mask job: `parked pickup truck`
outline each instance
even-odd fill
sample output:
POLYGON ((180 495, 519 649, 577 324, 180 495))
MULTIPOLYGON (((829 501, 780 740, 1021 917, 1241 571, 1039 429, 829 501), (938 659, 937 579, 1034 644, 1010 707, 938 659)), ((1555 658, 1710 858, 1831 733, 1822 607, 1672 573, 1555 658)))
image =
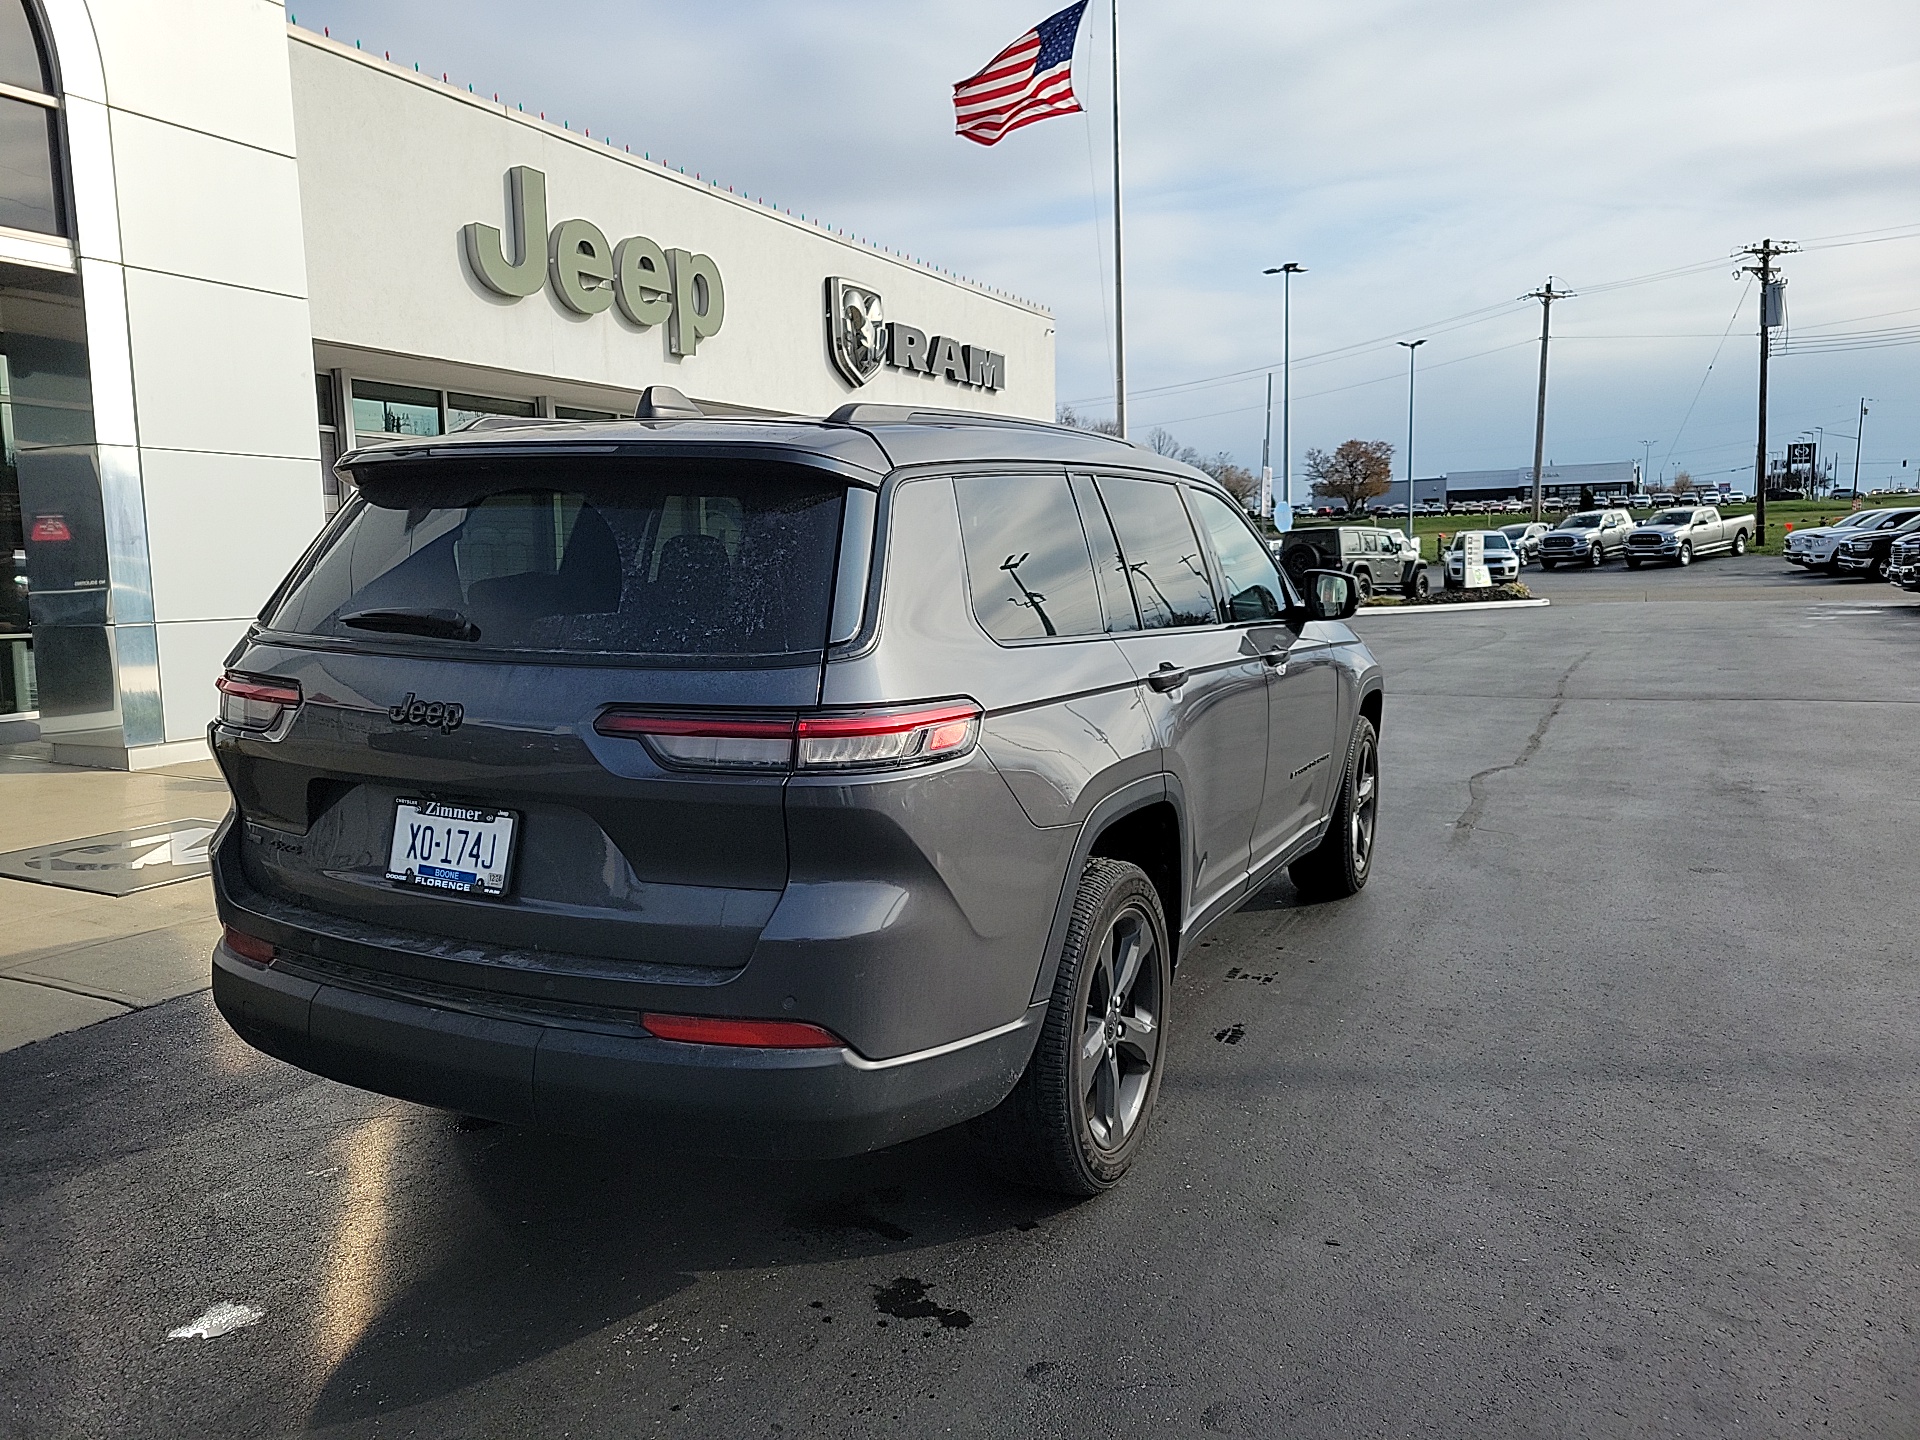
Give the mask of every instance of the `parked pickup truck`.
POLYGON ((1684 566, 1696 559, 1720 553, 1745 554, 1754 536, 1753 516, 1723 517, 1715 505, 1673 507, 1656 514, 1628 535, 1626 561, 1631 570, 1645 563, 1665 561, 1684 566))

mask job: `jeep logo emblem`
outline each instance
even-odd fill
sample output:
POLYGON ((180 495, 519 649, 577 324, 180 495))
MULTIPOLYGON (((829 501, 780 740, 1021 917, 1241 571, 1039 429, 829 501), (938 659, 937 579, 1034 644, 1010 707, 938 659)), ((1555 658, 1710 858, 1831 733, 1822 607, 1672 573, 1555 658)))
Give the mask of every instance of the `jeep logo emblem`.
POLYGON ((488 289, 513 301, 533 295, 549 283, 560 302, 578 315, 596 315, 616 305, 621 315, 637 329, 665 322, 669 349, 676 356, 693 356, 700 340, 719 333, 726 313, 720 270, 710 256, 663 248, 645 236, 630 236, 613 245, 598 227, 586 219, 564 219, 549 230, 545 174, 531 167, 515 166, 508 171, 509 220, 518 259, 506 259, 506 239, 501 229, 475 221, 462 228, 462 241, 470 272, 488 289))
POLYGON ((464 707, 458 703, 428 702, 417 699, 413 692, 408 692, 404 699, 387 710, 389 720, 397 725, 420 725, 440 729, 447 734, 461 726, 464 716, 464 707))

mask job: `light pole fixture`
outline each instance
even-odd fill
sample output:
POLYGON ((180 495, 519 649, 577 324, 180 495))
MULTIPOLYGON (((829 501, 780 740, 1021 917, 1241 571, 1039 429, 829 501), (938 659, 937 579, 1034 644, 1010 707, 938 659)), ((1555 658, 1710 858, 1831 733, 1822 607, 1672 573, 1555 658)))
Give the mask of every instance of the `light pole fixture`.
MULTIPOLYGON (((1280 266, 1267 268, 1262 272, 1267 275, 1281 275, 1283 279, 1282 456, 1282 500, 1288 507, 1291 515, 1292 500, 1290 476, 1291 455, 1290 442, 1290 283, 1294 275, 1306 272, 1307 267, 1289 260, 1280 266)), ((1271 416, 1271 381, 1269 376, 1269 391, 1267 433, 1270 448, 1271 416)))
POLYGON ((1396 342, 1409 351, 1408 430, 1407 459, 1408 507, 1406 521, 1406 534, 1410 540, 1414 536, 1414 397, 1415 351, 1428 340, 1423 338, 1418 340, 1396 342))

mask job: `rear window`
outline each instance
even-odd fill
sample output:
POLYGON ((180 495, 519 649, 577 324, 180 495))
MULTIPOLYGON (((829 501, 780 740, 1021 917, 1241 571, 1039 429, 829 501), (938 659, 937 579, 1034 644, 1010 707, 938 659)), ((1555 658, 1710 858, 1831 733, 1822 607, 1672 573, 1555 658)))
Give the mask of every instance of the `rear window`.
POLYGON ((803 656, 825 648, 844 486, 816 470, 740 462, 681 466, 615 461, 575 461, 565 465, 496 463, 443 466, 370 482, 361 505, 265 617, 270 630, 303 635, 395 641, 438 648, 599 654, 695 660, 803 656))
POLYGON ((978 621, 994 639, 1005 641, 1102 634, 1105 627, 1090 551, 1067 479, 1062 475, 1009 475, 964 477, 956 481, 973 604, 978 621))

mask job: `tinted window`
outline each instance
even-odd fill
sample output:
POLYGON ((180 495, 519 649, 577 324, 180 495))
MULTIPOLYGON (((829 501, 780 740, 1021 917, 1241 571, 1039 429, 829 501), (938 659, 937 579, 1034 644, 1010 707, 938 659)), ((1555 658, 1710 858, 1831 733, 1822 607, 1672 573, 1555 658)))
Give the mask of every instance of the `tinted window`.
POLYGON ((53 167, 53 137, 56 112, 31 103, 0 98, 0 226, 55 235, 63 231, 53 167))
POLYGON ((1115 632, 1139 630, 1140 622, 1115 536, 1092 477, 1078 474, 1070 479, 1093 561, 1108 631, 1115 632))
POLYGON ((702 658, 794 655, 824 647, 843 487, 808 472, 758 464, 688 467, 577 461, 566 466, 502 465, 419 466, 412 481, 369 474, 362 491, 368 498, 267 619, 270 628, 288 632, 450 647, 702 658))
POLYGON ((1107 477, 1098 484, 1113 522, 1144 629, 1216 623, 1216 606, 1199 545, 1177 488, 1167 483, 1107 477))
POLYGON ((1104 627, 1090 552, 1065 476, 1005 475, 960 478, 956 483, 973 605, 979 621, 991 636, 1002 641, 1103 633, 1104 627))
POLYGON ((1269 552, 1230 505, 1210 493, 1189 490, 1203 529, 1207 532, 1225 582, 1225 618, 1232 621, 1249 621, 1279 618, 1285 609, 1281 582, 1269 552))

